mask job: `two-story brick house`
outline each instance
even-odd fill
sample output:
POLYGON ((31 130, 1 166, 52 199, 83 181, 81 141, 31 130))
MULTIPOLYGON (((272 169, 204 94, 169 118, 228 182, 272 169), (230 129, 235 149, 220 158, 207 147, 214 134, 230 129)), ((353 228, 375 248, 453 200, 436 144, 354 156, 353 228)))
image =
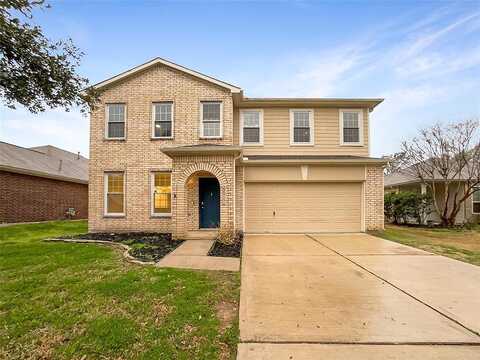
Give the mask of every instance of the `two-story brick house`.
POLYGON ((96 88, 102 91, 101 102, 91 113, 89 211, 89 231, 148 231, 171 232, 177 238, 195 238, 204 235, 213 236, 216 228, 235 229, 253 233, 274 232, 353 232, 383 228, 383 159, 369 157, 369 114, 383 99, 246 98, 240 88, 162 59, 156 59, 97 84, 96 88))

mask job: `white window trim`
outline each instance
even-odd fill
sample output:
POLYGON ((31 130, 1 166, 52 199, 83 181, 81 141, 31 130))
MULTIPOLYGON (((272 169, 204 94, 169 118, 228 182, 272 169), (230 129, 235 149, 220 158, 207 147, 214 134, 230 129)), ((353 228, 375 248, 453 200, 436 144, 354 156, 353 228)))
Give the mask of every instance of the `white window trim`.
POLYGON ((363 115, 363 109, 339 109, 339 129, 340 145, 343 146, 364 146, 364 138, 363 115), (343 116, 344 112, 355 112, 359 114, 359 142, 344 142, 343 129, 343 123, 344 125, 343 116))
POLYGON ((293 109, 289 109, 290 125, 290 145, 293 146, 313 146, 314 144, 314 110, 312 109, 304 109, 297 108, 293 109), (309 112, 309 116, 310 136, 310 141, 308 142, 294 142, 294 112, 301 112, 299 111, 305 112, 309 112))
POLYGON ((162 171, 158 170, 160 171, 151 171, 150 176, 150 194, 151 212, 151 216, 154 217, 160 217, 158 218, 167 217, 171 217, 173 213, 155 213, 154 210, 154 198, 155 178, 154 180, 155 173, 167 173, 170 175, 171 191, 171 196, 173 199, 172 186, 172 176, 171 172, 167 171, 162 171))
POLYGON ((125 215, 126 199, 126 175, 124 171, 107 171, 105 172, 104 173, 104 216, 111 217, 124 217, 125 215), (113 174, 119 174, 122 173, 123 175, 123 212, 121 213, 108 213, 108 202, 107 198, 108 190, 108 175, 113 174))
POLYGON ((175 119, 174 106, 174 102, 172 101, 157 101, 152 103, 152 129, 151 138, 154 139, 174 139, 175 119), (157 136, 155 136, 155 105, 158 104, 168 104, 166 103, 171 104, 171 133, 172 135, 167 137, 157 136))
MULTIPOLYGON (((474 203, 479 202, 480 202, 480 201, 474 201, 474 194, 473 192, 471 196, 472 208, 472 214, 480 214, 480 212, 474 212, 474 203)), ((476 191, 480 191, 480 187, 476 187, 479 189, 476 191)))
POLYGON ((104 138, 108 140, 125 140, 127 135, 127 104, 125 103, 120 102, 116 103, 109 103, 105 104, 105 125, 104 138), (124 105, 125 110, 124 113, 124 136, 122 137, 109 137, 108 134, 109 114, 109 109, 110 105, 124 105))
POLYGON ((240 112, 240 145, 245 146, 263 146, 264 144, 264 114, 263 109, 241 109, 240 112), (243 136, 244 122, 244 113, 246 112, 259 112, 259 127, 260 131, 259 138, 259 142, 254 143, 252 142, 244 142, 243 136))
POLYGON ((202 139, 222 139, 223 137, 223 101, 211 100, 204 100, 200 101, 200 138, 202 139), (220 135, 218 136, 205 136, 204 134, 203 119, 203 104, 206 103, 219 103, 220 105, 220 135))

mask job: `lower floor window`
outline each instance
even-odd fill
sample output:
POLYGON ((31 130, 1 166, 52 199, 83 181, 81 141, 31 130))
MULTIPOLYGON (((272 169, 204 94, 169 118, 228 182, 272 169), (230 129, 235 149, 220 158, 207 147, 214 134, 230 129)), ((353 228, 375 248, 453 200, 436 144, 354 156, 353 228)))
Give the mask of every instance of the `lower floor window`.
POLYGON ((108 215, 124 215, 124 172, 113 172, 111 173, 105 173, 105 193, 105 213, 108 215))
POLYGON ((167 172, 153 172, 152 175, 152 211, 153 215, 164 216, 171 214, 171 173, 167 172))
POLYGON ((472 196, 473 209, 473 213, 478 214, 480 214, 480 187, 474 189, 474 192, 472 196))

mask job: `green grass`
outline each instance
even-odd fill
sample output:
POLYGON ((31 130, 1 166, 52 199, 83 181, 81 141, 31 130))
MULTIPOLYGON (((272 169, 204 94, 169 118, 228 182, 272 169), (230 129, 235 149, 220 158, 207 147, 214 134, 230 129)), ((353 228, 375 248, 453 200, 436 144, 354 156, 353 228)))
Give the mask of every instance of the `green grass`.
POLYGON ((463 229, 427 228, 387 225, 384 231, 373 231, 371 234, 393 241, 445 256, 476 265, 480 265, 480 232, 476 229, 469 230, 463 229))
POLYGON ((86 222, 51 222, 41 224, 19 225, 0 229, 0 359, 218 359, 234 358, 238 339, 238 317, 239 275, 234 273, 193 271, 156 268, 152 266, 133 265, 124 261, 119 251, 101 245, 43 242, 43 238, 87 232, 86 222), (219 307, 226 304, 231 313, 227 320, 219 315, 219 307))

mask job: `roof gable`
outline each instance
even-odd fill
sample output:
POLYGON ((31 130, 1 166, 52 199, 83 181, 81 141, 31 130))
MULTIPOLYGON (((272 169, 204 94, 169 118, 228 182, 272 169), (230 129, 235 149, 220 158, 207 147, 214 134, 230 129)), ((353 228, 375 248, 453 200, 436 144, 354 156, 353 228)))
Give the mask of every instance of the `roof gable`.
POLYGON ((96 89, 101 89, 149 68, 156 65, 160 64, 182 72, 224 88, 228 89, 233 93, 239 93, 243 90, 236 86, 227 83, 209 76, 187 68, 183 66, 177 64, 161 58, 157 57, 143 64, 121 73, 115 76, 94 85, 93 87, 96 89))

